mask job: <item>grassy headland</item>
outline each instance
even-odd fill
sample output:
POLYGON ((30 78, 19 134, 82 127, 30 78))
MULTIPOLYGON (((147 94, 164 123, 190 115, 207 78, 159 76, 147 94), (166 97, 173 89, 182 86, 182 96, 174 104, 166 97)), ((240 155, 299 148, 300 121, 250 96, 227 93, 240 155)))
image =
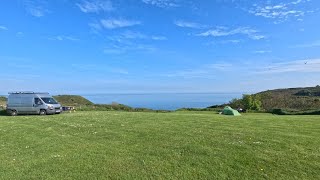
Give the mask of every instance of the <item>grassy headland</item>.
POLYGON ((64 106, 75 106, 88 105, 92 105, 95 103, 93 103, 87 99, 81 96, 77 95, 56 95, 58 96, 53 96, 56 100, 64 106))
POLYGON ((251 101, 251 105, 258 107, 259 111, 270 112, 281 114, 320 114, 320 85, 315 87, 293 88, 271 90, 265 91, 250 95, 246 95, 241 99, 233 99, 228 105, 236 108, 239 107, 244 108, 248 108, 248 101, 251 101))

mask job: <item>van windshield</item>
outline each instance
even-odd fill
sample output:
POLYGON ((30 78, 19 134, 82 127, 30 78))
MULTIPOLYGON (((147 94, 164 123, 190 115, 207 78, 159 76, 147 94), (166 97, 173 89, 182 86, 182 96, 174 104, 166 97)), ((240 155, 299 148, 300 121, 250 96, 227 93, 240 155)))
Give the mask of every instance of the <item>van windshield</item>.
POLYGON ((58 102, 54 99, 50 97, 42 97, 41 99, 47 104, 58 104, 58 102))

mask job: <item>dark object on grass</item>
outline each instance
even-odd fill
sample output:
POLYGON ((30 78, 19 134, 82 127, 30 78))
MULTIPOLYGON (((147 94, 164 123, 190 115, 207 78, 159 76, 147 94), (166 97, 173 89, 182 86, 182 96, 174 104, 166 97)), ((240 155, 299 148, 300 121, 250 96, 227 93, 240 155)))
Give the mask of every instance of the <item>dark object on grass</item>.
POLYGON ((245 109, 239 108, 236 110, 240 113, 246 113, 248 111, 245 109))
POLYGON ((75 112, 75 107, 71 106, 63 106, 62 109, 62 111, 75 112))

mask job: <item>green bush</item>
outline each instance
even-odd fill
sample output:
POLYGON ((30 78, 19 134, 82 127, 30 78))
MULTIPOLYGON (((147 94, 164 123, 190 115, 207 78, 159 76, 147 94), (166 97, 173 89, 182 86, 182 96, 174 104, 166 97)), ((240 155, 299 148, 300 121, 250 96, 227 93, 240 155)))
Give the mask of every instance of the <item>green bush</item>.
POLYGON ((2 116, 7 115, 6 110, 1 110, 0 108, 0 115, 2 116))

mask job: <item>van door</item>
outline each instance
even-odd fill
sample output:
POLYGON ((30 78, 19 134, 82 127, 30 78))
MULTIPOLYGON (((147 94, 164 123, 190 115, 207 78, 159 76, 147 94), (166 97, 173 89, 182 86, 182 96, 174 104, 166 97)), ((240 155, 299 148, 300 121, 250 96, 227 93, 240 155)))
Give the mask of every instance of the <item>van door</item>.
POLYGON ((34 98, 33 112, 34 114, 38 114, 39 113, 41 108, 43 105, 42 100, 41 102, 40 98, 34 98))
POLYGON ((33 112, 33 98, 31 97, 25 96, 21 96, 21 101, 20 108, 19 108, 21 113, 25 114, 29 114, 33 112))

